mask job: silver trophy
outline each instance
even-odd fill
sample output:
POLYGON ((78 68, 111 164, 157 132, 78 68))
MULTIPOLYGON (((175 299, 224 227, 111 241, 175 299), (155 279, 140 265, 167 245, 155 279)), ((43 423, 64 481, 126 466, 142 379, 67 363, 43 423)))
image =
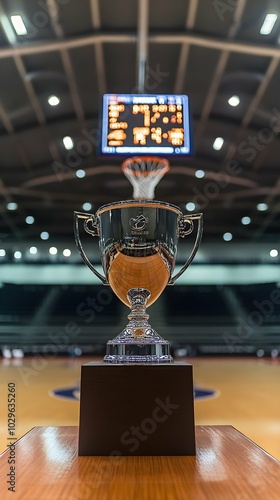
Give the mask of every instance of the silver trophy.
POLYGON ((173 285, 191 263, 198 249, 202 235, 202 213, 184 215, 177 206, 162 202, 151 200, 133 200, 117 202, 103 206, 94 214, 75 212, 75 223, 74 228, 76 243, 84 262, 103 284, 109 285, 121 301, 131 309, 128 316, 129 322, 122 332, 115 338, 107 343, 106 355, 104 361, 108 363, 169 363, 173 361, 170 352, 170 344, 162 338, 149 324, 146 308, 156 301, 167 285, 173 285), (84 230, 91 235, 99 238, 100 255, 105 276, 99 273, 90 261, 85 253, 81 243, 79 225, 82 220, 84 230), (187 236, 194 230, 194 221, 197 221, 197 232, 192 251, 180 271, 173 276, 177 252, 178 238, 187 236))

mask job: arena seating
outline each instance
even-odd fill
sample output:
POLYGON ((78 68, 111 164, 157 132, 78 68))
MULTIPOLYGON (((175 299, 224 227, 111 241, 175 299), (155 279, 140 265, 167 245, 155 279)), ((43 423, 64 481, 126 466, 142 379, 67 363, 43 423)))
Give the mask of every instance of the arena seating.
MULTIPOLYGON (((149 310, 151 324, 162 336, 170 341, 174 350, 191 354, 239 354, 254 355, 261 350, 265 353, 270 353, 274 349, 280 350, 279 340, 280 324, 280 306, 272 301, 274 291, 278 290, 276 283, 263 285, 223 286, 212 285, 167 287, 161 297, 149 310)), ((83 285, 19 285, 5 284, 0 289, 0 347, 21 348, 27 353, 38 353, 55 338, 64 335, 64 341, 60 347, 61 354, 69 353, 73 347, 78 346, 85 353, 103 351, 106 342, 121 332, 126 323, 126 318, 129 311, 107 287, 83 285), (71 335, 71 326, 76 335, 71 335)))

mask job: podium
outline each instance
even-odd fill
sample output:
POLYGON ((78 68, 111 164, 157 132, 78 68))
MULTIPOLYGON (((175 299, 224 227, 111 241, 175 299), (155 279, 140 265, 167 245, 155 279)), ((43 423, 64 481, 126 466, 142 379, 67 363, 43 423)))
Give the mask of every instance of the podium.
POLYGON ((91 362, 81 366, 81 373, 79 441, 79 456, 86 456, 105 455, 109 456, 152 455, 195 455, 195 439, 192 366, 186 363, 144 364, 108 364, 100 362, 91 362))

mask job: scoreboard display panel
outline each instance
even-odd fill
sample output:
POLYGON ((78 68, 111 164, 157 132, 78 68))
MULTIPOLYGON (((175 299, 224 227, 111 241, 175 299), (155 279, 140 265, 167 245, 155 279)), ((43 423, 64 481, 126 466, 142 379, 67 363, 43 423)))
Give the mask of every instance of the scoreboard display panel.
POLYGON ((103 98, 101 128, 101 135, 100 154, 113 156, 150 155, 175 156, 190 155, 191 149, 189 100, 186 95, 151 95, 129 94, 105 94, 103 98))

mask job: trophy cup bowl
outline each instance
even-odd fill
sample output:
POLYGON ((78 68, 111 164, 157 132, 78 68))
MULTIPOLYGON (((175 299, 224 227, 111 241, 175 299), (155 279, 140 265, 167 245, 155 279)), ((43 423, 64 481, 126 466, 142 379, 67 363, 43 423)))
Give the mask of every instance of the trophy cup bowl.
POLYGON ((91 270, 105 285, 109 285, 121 301, 131 309, 127 326, 117 337, 107 343, 106 355, 104 361, 108 363, 169 363, 173 361, 170 352, 169 342, 162 339, 158 333, 148 323, 149 316, 145 309, 156 301, 167 285, 172 285, 187 268, 191 263, 198 249, 202 234, 202 213, 184 215, 177 206, 162 202, 152 200, 146 201, 139 201, 131 200, 118 202, 102 206, 95 214, 74 212, 75 223, 74 228, 76 244, 85 263, 91 270), (80 237, 79 220, 83 220, 83 227, 86 232, 95 237, 99 237, 99 246, 102 265, 105 276, 98 272, 88 258, 83 249, 80 237), (173 276, 176 259, 178 242, 179 238, 189 235, 194 229, 194 221, 198 221, 197 233, 193 248, 186 262, 178 273, 173 276))

